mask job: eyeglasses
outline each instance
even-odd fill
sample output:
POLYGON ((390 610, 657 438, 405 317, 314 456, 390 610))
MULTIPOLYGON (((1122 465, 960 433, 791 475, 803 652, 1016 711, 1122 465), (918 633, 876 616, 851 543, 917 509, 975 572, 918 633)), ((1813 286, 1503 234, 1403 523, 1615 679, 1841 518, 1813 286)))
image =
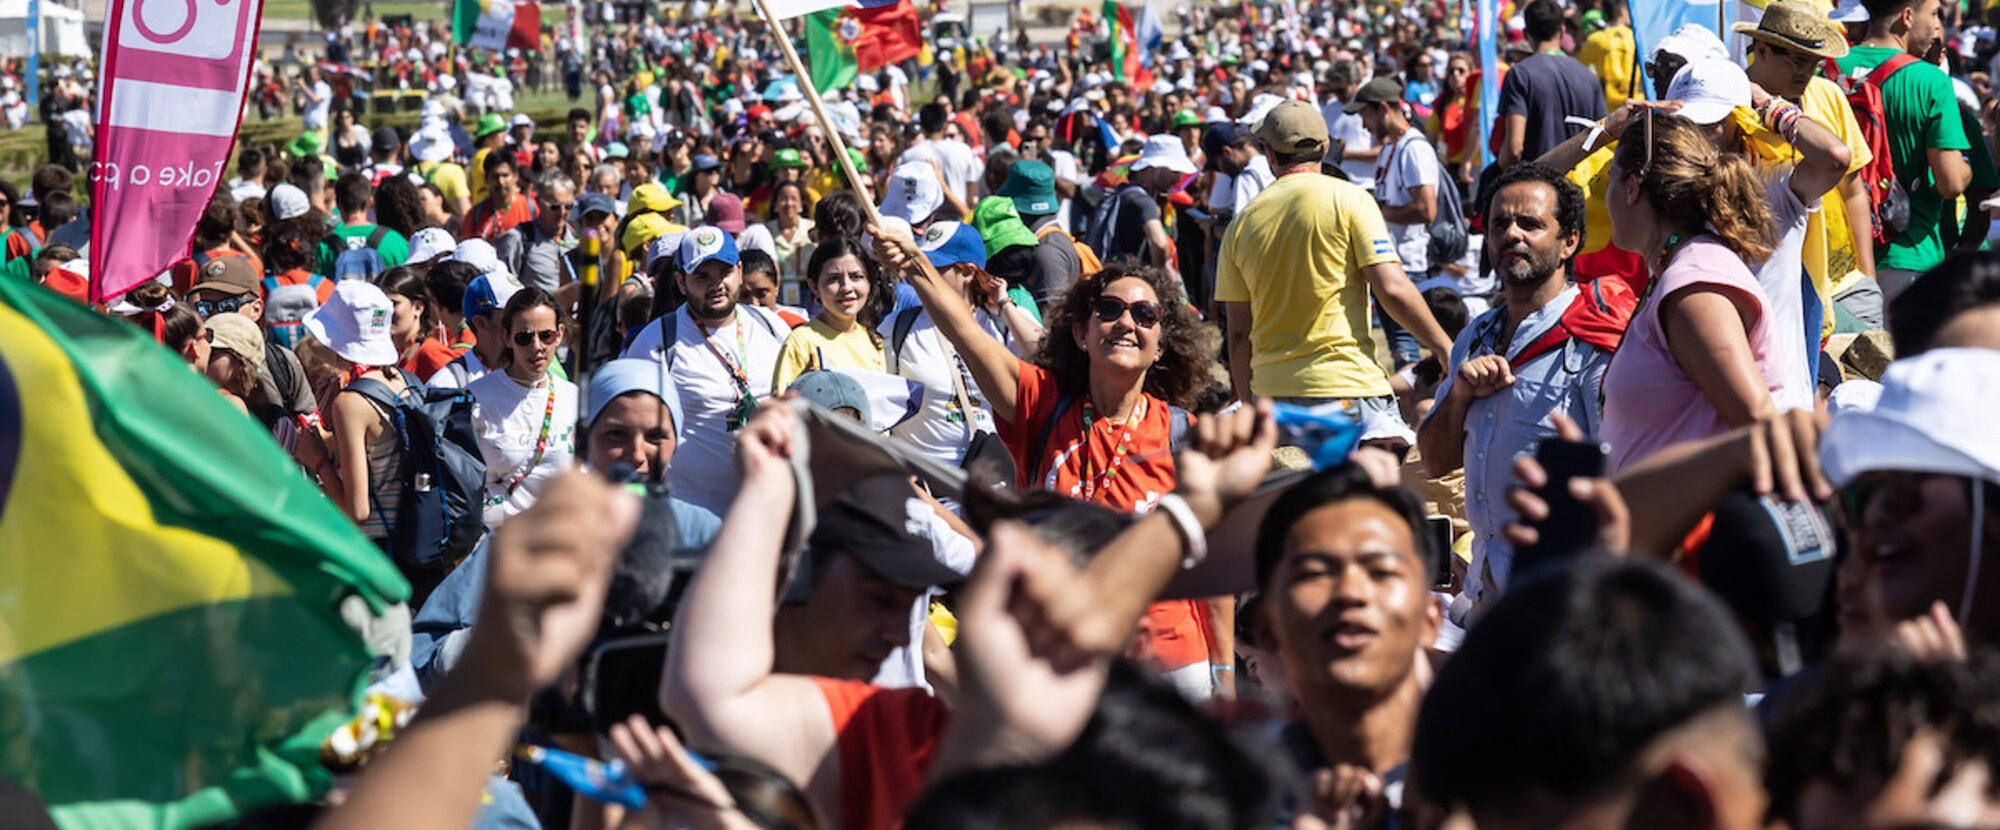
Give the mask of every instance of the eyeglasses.
POLYGON ((554 212, 567 212, 573 209, 576 203, 573 201, 568 202, 543 202, 543 209, 554 212))
POLYGON ((1763 43, 1763 50, 1770 58, 1785 61, 1795 74, 1810 73, 1817 70, 1822 59, 1810 54, 1798 52, 1763 43))
POLYGON ((201 318, 207 318, 216 314, 234 312, 248 304, 252 298, 248 296, 241 296, 215 300, 193 300, 194 309, 201 318))
POLYGON ((515 346, 525 348, 533 346, 538 338, 543 345, 553 345, 558 341, 560 334, 559 330, 551 329, 537 332, 533 331, 520 331, 513 334, 512 339, 515 346))
POLYGON ((1106 323, 1117 322, 1129 309, 1133 323, 1142 328, 1151 328, 1158 324, 1163 314, 1160 305, 1151 301, 1140 301, 1128 303, 1120 298, 1106 296, 1097 298, 1093 304, 1093 311, 1099 320, 1106 323))
POLYGON ((204 328, 202 332, 202 339, 207 343, 213 344, 214 340, 214 330, 204 328))

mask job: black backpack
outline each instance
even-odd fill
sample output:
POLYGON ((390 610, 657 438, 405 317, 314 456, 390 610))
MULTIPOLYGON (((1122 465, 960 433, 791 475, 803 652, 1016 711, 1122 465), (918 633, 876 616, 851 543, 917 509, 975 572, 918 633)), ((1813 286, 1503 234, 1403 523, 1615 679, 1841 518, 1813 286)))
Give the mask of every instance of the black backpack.
POLYGON ((473 415, 473 396, 466 390, 428 387, 407 372, 397 369, 407 388, 397 395, 385 383, 366 377, 347 387, 381 406, 388 414, 399 438, 401 493, 394 524, 390 529, 387 553, 401 567, 419 570, 446 569, 470 553, 482 533, 486 466, 478 444, 473 415))

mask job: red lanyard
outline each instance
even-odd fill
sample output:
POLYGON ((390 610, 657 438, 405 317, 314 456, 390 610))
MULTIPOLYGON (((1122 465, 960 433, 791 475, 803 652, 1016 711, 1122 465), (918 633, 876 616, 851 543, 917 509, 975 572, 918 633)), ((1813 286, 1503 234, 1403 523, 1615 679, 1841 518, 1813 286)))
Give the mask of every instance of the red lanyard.
POLYGON ((735 313, 737 348, 737 358, 733 361, 713 344, 710 331, 697 320, 697 328, 701 331, 704 343, 729 373, 738 386, 740 394, 749 394, 751 387, 749 379, 742 366, 747 360, 747 340, 745 332, 746 327, 742 317, 743 313, 739 308, 735 313))
POLYGON ((544 417, 532 458, 506 487, 506 496, 510 497, 516 490, 543 460, 552 432, 552 423, 556 392, 553 381, 545 378, 548 389, 544 417))
POLYGON ((1083 400, 1081 412, 1083 427, 1079 451, 1081 472, 1079 486, 1081 499, 1091 501, 1097 493, 1107 489, 1111 481, 1128 457, 1134 436, 1133 426, 1144 417, 1147 402, 1142 398, 1140 404, 1128 418, 1120 424, 1121 430, 1110 460, 1100 472, 1092 473, 1091 431, 1097 416, 1089 399, 1083 400))

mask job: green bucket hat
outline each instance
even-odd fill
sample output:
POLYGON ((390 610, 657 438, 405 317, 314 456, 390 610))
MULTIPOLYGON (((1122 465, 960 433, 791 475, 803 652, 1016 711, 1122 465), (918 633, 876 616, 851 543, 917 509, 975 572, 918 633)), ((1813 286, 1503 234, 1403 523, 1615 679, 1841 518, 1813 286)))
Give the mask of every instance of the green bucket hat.
POLYGON ((1000 251, 1017 246, 1032 246, 1038 244, 1037 236, 1024 224, 1017 212, 1013 200, 1007 197, 996 195, 981 200, 974 211, 972 224, 984 241, 986 254, 989 260, 1000 251))
POLYGON ((1172 120, 1172 129, 1178 129, 1191 126, 1198 127, 1203 126, 1204 122, 1201 117, 1191 110, 1183 109, 1175 113, 1172 120))
POLYGON ((317 132, 308 131, 302 133, 293 141, 287 145, 286 149, 293 156, 319 155, 323 148, 323 140, 317 132))
POLYGON ((796 148, 784 148, 777 151, 769 164, 769 169, 774 171, 784 169, 806 169, 810 166, 796 148))
POLYGON ((487 113, 478 120, 474 135, 475 140, 481 139, 493 134, 507 131, 508 125, 506 120, 497 114, 487 113))
POLYGON ((1009 170, 1005 182, 994 194, 1011 198, 1018 214, 1035 215, 1054 214, 1058 208, 1052 167, 1042 161, 1025 160, 1015 163, 1009 170))

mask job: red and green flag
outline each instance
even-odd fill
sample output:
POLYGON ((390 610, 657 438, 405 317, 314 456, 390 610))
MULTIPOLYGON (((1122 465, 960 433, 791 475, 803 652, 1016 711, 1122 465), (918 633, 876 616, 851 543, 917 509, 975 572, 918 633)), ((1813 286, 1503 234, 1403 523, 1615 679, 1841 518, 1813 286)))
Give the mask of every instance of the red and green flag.
POLYGON ((453 29, 455 42, 470 47, 497 50, 509 48, 532 49, 539 48, 541 10, 535 2, 516 2, 512 0, 455 0, 453 8, 453 29))
POLYGON ((910 0, 848 0, 845 5, 813 12, 806 16, 804 26, 808 53, 807 57, 812 83, 820 90, 840 89, 852 84, 859 73, 875 71, 883 66, 918 56, 922 50, 922 24, 910 0))
POLYGON ((362 635, 342 619, 341 606, 378 613, 408 598, 409 587, 390 562, 302 474, 262 426, 230 405, 205 378, 139 328, 24 281, 0 280, 0 774, 38 794, 64 829, 131 828, 178 830, 232 819, 259 805, 316 798, 333 783, 318 762, 320 742, 353 714, 373 659, 362 635))
POLYGON ((1117 0, 1105 0, 1102 13, 1109 27, 1112 73, 1114 78, 1141 89, 1152 86, 1154 77, 1146 65, 1145 53, 1146 45, 1130 11, 1117 0))

